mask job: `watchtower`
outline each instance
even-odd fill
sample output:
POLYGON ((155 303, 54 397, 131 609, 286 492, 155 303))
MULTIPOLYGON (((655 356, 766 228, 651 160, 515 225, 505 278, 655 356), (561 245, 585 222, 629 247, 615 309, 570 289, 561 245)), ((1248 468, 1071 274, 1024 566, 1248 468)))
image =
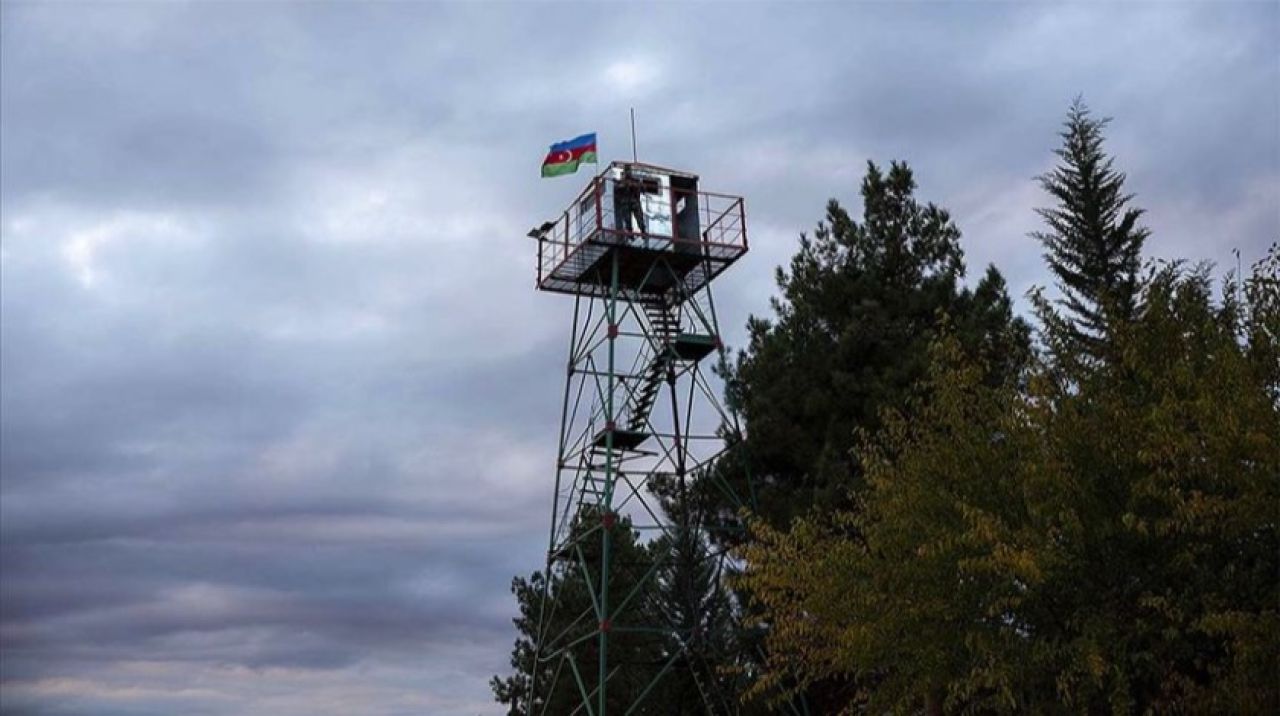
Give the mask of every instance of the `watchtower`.
POLYGON ((708 590, 718 590, 724 558, 709 524, 690 506, 689 489, 698 480, 713 480, 712 466, 739 434, 736 418, 721 405, 710 367, 724 350, 710 283, 748 250, 744 205, 741 197, 702 191, 696 174, 635 162, 614 162, 590 181, 564 213, 529 232, 538 241, 537 289, 574 296, 548 553, 531 680, 525 702, 528 713, 628 714, 660 713, 659 682, 685 686, 705 714, 731 712, 734 704, 707 654, 723 604, 709 605, 708 590))

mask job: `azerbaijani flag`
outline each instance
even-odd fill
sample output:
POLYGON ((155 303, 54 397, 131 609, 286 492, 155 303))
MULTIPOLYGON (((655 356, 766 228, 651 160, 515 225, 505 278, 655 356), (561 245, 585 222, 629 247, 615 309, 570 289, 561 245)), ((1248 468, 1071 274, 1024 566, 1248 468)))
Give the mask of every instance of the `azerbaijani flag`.
POLYGON ((576 172, 580 163, 597 163, 596 144, 596 133, 590 133, 578 137, 574 139, 553 144, 542 165, 541 172, 542 177, 551 177, 569 174, 576 172))

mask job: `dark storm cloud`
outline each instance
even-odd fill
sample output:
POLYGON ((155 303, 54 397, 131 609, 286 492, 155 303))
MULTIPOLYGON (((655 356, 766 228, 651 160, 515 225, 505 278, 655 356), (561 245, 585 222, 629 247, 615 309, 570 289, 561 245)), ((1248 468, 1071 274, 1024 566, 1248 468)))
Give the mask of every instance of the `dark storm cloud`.
POLYGON ((484 681, 505 666, 511 639, 509 577, 541 566, 569 304, 532 293, 532 249, 524 230, 562 208, 581 181, 535 179, 546 143, 597 129, 606 158, 628 156, 627 107, 638 108, 641 158, 700 171, 709 187, 747 196, 753 254, 717 282, 725 332, 739 344, 746 313, 766 311, 772 273, 833 195, 855 208, 864 161, 910 160, 924 196, 954 210, 973 272, 996 260, 1017 292, 1047 279, 1030 231, 1042 199, 1030 178, 1049 167, 1064 107, 1078 93, 1114 121, 1109 140, 1154 230, 1150 254, 1227 261, 1234 246, 1251 258, 1279 235, 1280 11, 1274 4, 728 6, 65 4, 0 4, 0 379, 0 634, 5 713, 86 714, 494 713, 484 681))

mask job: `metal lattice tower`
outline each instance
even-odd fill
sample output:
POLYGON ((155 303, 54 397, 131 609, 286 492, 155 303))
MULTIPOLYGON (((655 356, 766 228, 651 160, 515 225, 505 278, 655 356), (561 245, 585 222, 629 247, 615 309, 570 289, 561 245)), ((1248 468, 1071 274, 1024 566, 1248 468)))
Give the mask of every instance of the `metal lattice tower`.
POLYGON ((575 296, 559 442, 550 540, 538 622, 528 713, 625 714, 657 713, 654 694, 677 677, 698 696, 685 712, 733 713, 734 696, 722 693, 715 671, 703 653, 707 629, 702 612, 715 611, 692 594, 690 609, 664 610, 645 596, 657 589, 673 592, 688 572, 718 582, 725 557, 715 551, 714 526, 698 516, 684 496, 695 480, 715 481, 713 488, 733 494, 709 469, 739 435, 736 419, 721 404, 711 367, 724 352, 710 282, 747 250, 743 199, 700 191, 696 175, 640 163, 615 162, 591 182, 562 216, 529 232, 538 242, 538 289, 575 296), (626 660, 644 653, 643 663, 626 660))

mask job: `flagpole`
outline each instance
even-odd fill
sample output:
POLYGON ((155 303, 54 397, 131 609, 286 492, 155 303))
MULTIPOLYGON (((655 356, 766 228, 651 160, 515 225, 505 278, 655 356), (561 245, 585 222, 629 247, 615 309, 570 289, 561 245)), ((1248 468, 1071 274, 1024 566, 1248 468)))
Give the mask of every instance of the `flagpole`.
POLYGON ((1242 290, 1243 278, 1241 256, 1239 248, 1238 247, 1234 249, 1235 256, 1237 260, 1237 270, 1235 279, 1236 283, 1236 297, 1237 303, 1241 305, 1242 297, 1242 290))
POLYGON ((633 106, 630 110, 631 136, 633 153, 633 163, 638 163, 638 159, 636 143, 635 115, 633 106))

